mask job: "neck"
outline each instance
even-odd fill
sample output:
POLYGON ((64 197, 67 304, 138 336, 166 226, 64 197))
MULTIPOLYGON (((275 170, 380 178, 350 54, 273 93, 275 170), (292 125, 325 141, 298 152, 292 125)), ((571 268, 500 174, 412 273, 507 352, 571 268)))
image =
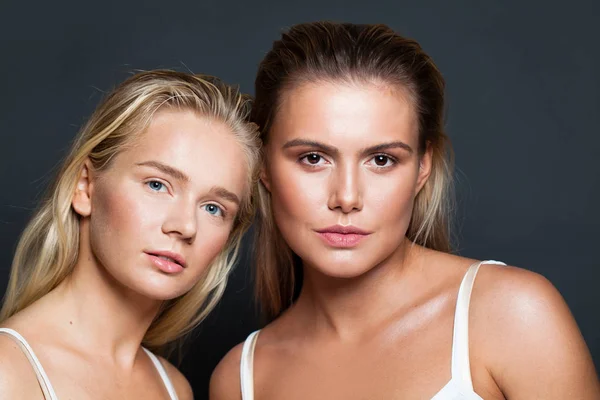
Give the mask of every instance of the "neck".
POLYGON ((107 357, 115 362, 132 365, 140 348, 143 338, 160 309, 162 302, 145 297, 117 282, 102 266, 89 247, 89 241, 82 237, 78 260, 71 275, 60 284, 51 294, 60 304, 61 312, 57 313, 56 321, 62 325, 68 333, 69 344, 86 353, 107 357))
POLYGON ((419 269, 418 261, 415 261, 419 248, 406 239, 389 257, 362 275, 352 278, 332 278, 321 273, 315 268, 305 265, 302 291, 294 307, 305 315, 308 322, 317 331, 330 333, 347 340, 351 340, 368 335, 388 320, 394 312, 415 297, 414 288, 411 277, 419 276, 414 271, 419 269))

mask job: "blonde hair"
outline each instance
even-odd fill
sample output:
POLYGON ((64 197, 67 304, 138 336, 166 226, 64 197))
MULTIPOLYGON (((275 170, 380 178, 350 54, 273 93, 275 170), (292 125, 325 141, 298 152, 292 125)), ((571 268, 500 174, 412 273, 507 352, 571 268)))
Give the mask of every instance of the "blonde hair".
MULTIPOLYGON (((429 147, 432 152, 432 169, 429 178, 416 198, 406 236, 413 242, 429 248, 446 252, 450 252, 450 215, 452 208, 451 188, 453 156, 449 140, 443 129, 444 99, 444 79, 432 60, 415 41, 401 36, 385 25, 360 25, 345 23, 313 22, 293 26, 277 40, 260 64, 255 83, 255 99, 251 119, 259 125, 264 143, 268 142, 272 123, 285 92, 306 82, 372 82, 388 84, 406 90, 416 110, 419 123, 419 152, 421 156, 429 147)), ((259 209, 256 239, 256 294, 264 315, 271 320, 292 304, 297 285, 298 263, 295 255, 283 239, 273 219, 270 193, 259 183, 259 209)))
POLYGON ((260 142, 256 125, 247 121, 251 105, 249 97, 214 77, 162 70, 137 73, 118 86, 98 107, 77 136, 55 182, 21 236, 13 261, 10 279, 0 314, 0 321, 3 321, 31 304, 58 286, 72 271, 78 257, 79 241, 79 218, 71 206, 72 196, 85 160, 89 158, 95 170, 101 171, 108 167, 112 158, 129 146, 142 134, 157 111, 164 107, 192 110, 203 116, 225 123, 243 146, 248 164, 248 193, 242 200, 241 205, 226 245, 209 267, 205 276, 187 293, 175 299, 166 301, 144 337, 143 345, 156 350, 191 331, 214 307, 224 292, 228 275, 236 260, 243 234, 252 222, 256 195, 257 166, 260 158, 260 142))

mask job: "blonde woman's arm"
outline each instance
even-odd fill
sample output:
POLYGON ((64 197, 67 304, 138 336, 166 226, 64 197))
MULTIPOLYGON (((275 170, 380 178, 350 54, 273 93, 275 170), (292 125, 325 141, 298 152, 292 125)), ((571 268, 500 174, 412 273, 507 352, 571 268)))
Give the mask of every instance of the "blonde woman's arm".
POLYGON ((43 400, 44 397, 33 368, 23 352, 15 340, 3 334, 0 334, 0 399, 36 399, 43 400))

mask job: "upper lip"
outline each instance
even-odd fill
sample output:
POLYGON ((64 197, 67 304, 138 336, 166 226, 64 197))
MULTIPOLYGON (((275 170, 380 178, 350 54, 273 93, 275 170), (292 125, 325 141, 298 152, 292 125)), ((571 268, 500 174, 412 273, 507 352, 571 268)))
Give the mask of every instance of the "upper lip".
POLYGON ((319 233, 328 233, 349 234, 353 234, 366 235, 371 234, 371 232, 360 229, 356 227, 350 225, 346 226, 340 225, 335 225, 321 229, 315 230, 319 233))
POLYGON ((181 255, 178 253, 169 251, 157 250, 153 250, 151 251, 147 251, 146 253, 151 255, 158 256, 168 257, 174 261, 178 264, 185 268, 186 266, 185 258, 181 255))

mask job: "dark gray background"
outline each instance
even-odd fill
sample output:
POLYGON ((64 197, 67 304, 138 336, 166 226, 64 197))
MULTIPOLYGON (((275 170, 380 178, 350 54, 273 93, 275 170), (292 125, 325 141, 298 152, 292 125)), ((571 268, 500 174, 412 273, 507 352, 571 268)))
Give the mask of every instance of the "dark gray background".
MULTIPOLYGON (((15 244, 40 195, 78 129, 106 91, 135 69, 176 68, 217 75, 251 93, 256 66, 282 29, 293 24, 320 19, 368 23, 386 23, 404 35, 416 38, 434 59, 447 79, 449 108, 447 127, 456 151, 459 204, 457 222, 460 253, 471 257, 497 259, 541 273, 556 285, 569 304, 598 366, 600 362, 600 257, 598 250, 600 219, 600 169, 597 164, 600 145, 598 111, 600 103, 599 54, 599 1, 414 1, 210 1, 81 2, 3 1, 0 5, 0 180, 0 294, 4 291, 15 244)), ((247 258, 238 266, 222 303, 196 334, 181 365, 200 400, 206 396, 209 374, 225 352, 258 326, 251 301, 250 264, 247 258)))

